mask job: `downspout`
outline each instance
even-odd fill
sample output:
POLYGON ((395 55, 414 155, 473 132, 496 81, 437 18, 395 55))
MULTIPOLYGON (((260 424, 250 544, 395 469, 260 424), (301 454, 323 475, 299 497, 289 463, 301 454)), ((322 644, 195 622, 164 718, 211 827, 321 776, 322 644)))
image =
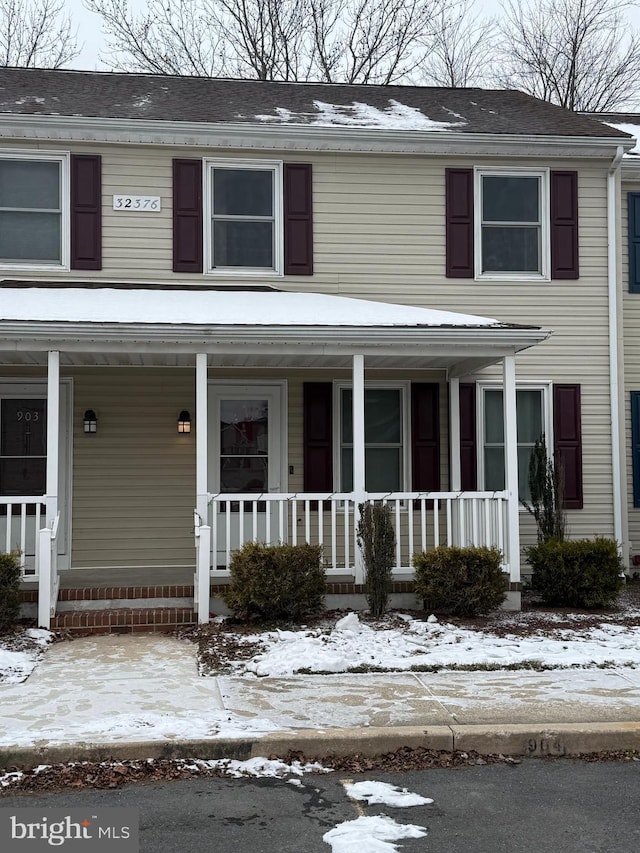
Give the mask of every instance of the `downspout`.
MULTIPOLYGON (((614 538, 621 548, 623 543, 621 454, 620 432, 620 417, 619 408, 620 400, 618 344, 618 311, 617 238, 617 201, 616 182, 624 150, 622 146, 618 146, 608 171, 607 182, 608 267, 609 349, 610 375, 610 395, 612 442, 613 507, 614 515, 614 538)), ((626 562, 628 555, 622 555, 626 562)))

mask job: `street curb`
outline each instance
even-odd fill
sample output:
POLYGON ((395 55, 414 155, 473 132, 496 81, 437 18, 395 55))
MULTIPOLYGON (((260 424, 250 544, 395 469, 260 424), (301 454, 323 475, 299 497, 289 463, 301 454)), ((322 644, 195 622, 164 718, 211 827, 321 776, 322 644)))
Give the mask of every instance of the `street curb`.
POLYGON ((421 748, 444 752, 459 751, 526 757, 559 756, 576 756, 588 753, 640 750, 640 722, 614 722, 610 723, 562 723, 415 727, 368 727, 358 728, 284 731, 266 734, 262 737, 127 742, 106 744, 84 743, 50 746, 0 747, 0 767, 8 770, 31 768, 37 765, 87 761, 93 762, 154 759, 247 759, 261 756, 286 758, 289 752, 302 752, 307 759, 358 754, 370 757, 393 752, 404 747, 415 749, 421 748))

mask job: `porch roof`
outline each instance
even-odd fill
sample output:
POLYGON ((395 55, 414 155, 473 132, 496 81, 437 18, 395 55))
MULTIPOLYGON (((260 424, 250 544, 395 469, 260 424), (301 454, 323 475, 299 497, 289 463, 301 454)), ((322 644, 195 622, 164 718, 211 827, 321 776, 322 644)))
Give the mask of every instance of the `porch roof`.
POLYGON ((27 283, 10 282, 0 288, 0 363, 39 364, 46 362, 45 352, 52 349, 61 351, 62 363, 82 365, 117 364, 192 366, 195 352, 208 352, 220 366, 347 366, 354 351, 370 356, 377 366, 397 366, 399 356, 405 367, 431 367, 450 369, 464 361, 469 369, 477 369, 544 340, 551 333, 538 327, 507 323, 488 317, 316 293, 285 292, 266 288, 223 290, 194 287, 72 286, 32 286, 27 283))

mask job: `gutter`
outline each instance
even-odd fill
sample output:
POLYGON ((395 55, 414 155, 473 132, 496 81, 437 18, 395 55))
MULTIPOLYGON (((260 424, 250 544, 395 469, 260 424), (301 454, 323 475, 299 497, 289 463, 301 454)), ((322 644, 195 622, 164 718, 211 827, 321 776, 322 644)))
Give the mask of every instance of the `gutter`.
MULTIPOLYGON (((620 412, 618 316, 617 221, 617 189, 616 184, 624 151, 620 144, 609 167, 607 179, 608 269, 608 306, 611 424, 612 450, 613 500, 614 522, 614 535, 619 547, 623 547, 622 488, 621 442, 620 438, 621 420, 620 412)), ((625 562, 627 558, 623 552, 625 562)))

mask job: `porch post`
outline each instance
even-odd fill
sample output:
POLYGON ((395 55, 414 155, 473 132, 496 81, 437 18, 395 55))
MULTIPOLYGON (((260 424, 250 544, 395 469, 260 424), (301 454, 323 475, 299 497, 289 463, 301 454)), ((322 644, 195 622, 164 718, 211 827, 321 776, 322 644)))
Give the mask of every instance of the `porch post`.
POLYGON ((517 421, 516 414, 515 355, 506 355, 503 360, 503 393, 505 472, 505 488, 508 494, 506 536, 511 582, 520 582, 519 506, 518 495, 517 421))
MULTIPOLYGON (((356 530, 359 520, 359 504, 365 500, 365 425, 364 402, 364 355, 353 355, 352 372, 352 392, 353 452, 353 483, 354 505, 354 523, 356 530)), ((355 584, 364 583, 364 567, 361 550, 355 543, 355 584)))
POLYGON ((450 481, 452 491, 461 491, 461 450, 460 427, 459 384, 459 377, 451 377, 449 380, 449 424, 450 446, 451 450, 450 455, 450 481))
POLYGON ((210 560, 211 530, 208 524, 208 387, 207 354, 197 352, 196 360, 196 510, 200 520, 199 539, 196 550, 196 571, 195 584, 198 593, 197 597, 198 623, 208 623, 210 608, 210 560))
POLYGON ((54 523, 58 510, 59 470, 59 421, 60 399, 59 364, 59 351, 48 351, 47 393, 47 424, 46 439, 47 443, 46 478, 46 521, 47 527, 51 528, 54 523))

